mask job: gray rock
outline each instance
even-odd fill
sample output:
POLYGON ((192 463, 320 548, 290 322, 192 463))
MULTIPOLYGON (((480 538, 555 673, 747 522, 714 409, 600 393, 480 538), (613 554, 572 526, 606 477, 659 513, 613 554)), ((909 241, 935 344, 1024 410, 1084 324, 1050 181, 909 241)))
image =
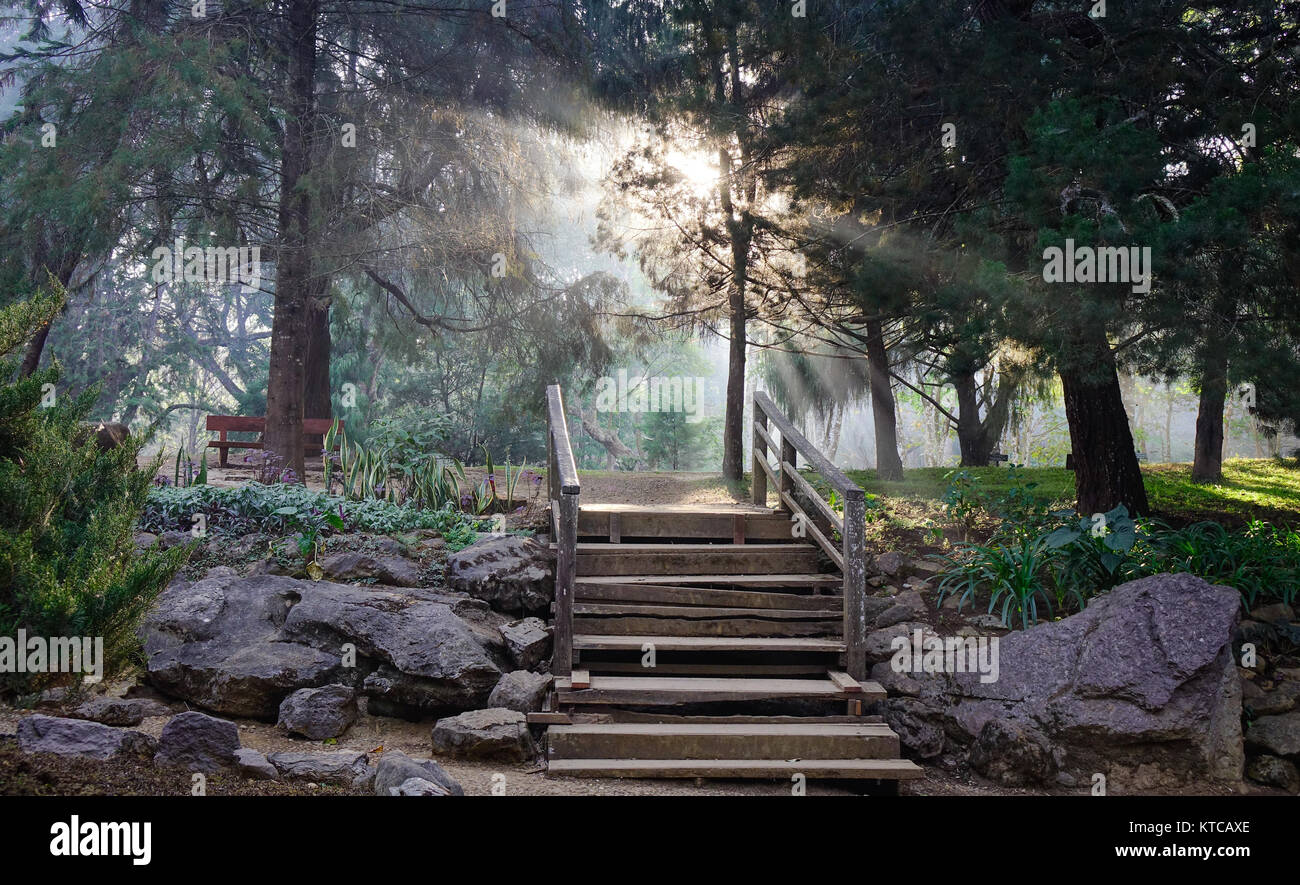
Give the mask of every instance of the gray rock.
POLYGON ((147 717, 170 715, 172 710, 152 699, 142 698, 131 699, 101 696, 87 701, 75 709, 70 715, 75 718, 89 720, 112 726, 137 726, 147 717))
POLYGON ((901 576, 907 565, 907 558, 901 553, 890 551, 875 556, 871 566, 877 573, 892 577, 901 576))
MULTIPOLYGON (((1058 766, 1086 780, 1094 771, 1108 771, 1111 782, 1131 791, 1209 781, 1239 782, 1244 764, 1240 723, 1241 687, 1231 645, 1240 605, 1239 592, 1184 574, 1164 574, 1126 583, 1099 597, 1080 614, 999 637, 999 679, 981 683, 979 673, 911 674, 922 686, 917 699, 889 699, 887 707, 909 700, 915 705, 894 714, 910 723, 939 727, 946 741, 958 746, 974 744, 989 720, 1011 720, 1042 733, 1057 753, 1058 766)), ((929 749, 935 741, 927 730, 916 739, 929 749)))
POLYGON ((512 761, 524 761, 533 757, 536 751, 523 713, 497 708, 472 711, 453 717, 437 720, 432 731, 432 743, 434 751, 464 758, 512 761))
POLYGON ((189 710, 174 717, 163 728, 154 760, 156 764, 182 767, 190 771, 215 772, 236 764, 236 752, 240 747, 238 728, 234 723, 189 710))
POLYGON ((901 746, 920 759, 930 759, 945 751, 946 741, 941 715, 916 698, 891 698, 884 702, 882 711, 885 721, 898 735, 901 746))
POLYGON ((415 760, 396 750, 387 750, 382 755, 375 769, 373 788, 375 795, 395 795, 392 791, 413 778, 429 781, 436 784, 450 795, 464 795, 463 788, 435 762, 428 760, 415 760))
POLYGON ((1054 778, 1057 772, 1057 766, 1046 738, 1041 732, 1021 722, 1004 719, 993 719, 986 723, 970 750, 969 761, 974 769, 990 779, 1007 786, 1023 786, 1044 783, 1054 778))
POLYGON ((503 625, 499 629, 511 659, 516 667, 523 670, 533 670, 543 661, 549 659, 551 647, 551 634, 547 631, 545 623, 540 618, 530 617, 503 625))
POLYGON ((895 604, 883 611, 874 619, 873 626, 877 628, 885 628, 914 619, 916 615, 909 606, 895 604))
POLYGON ((341 648, 344 643, 354 643, 359 654, 380 664, 363 682, 362 691, 369 698, 410 710, 414 714, 437 715, 481 706, 501 676, 501 669, 484 645, 484 635, 455 613, 450 605, 394 592, 370 590, 325 582, 315 583, 284 619, 284 637, 318 647, 341 648))
POLYGON ((1300 771, 1293 762, 1271 755, 1262 755, 1251 760, 1246 771, 1247 777, 1260 784, 1277 787, 1293 794, 1300 793, 1300 771))
POLYGON ((415 587, 421 584, 418 568, 402 556, 385 555, 375 556, 362 553, 345 552, 329 556, 319 561, 325 575, 332 580, 348 583, 371 581, 384 585, 404 587, 415 587))
POLYGON ((120 756, 138 756, 147 757, 153 754, 155 743, 151 737, 142 733, 114 727, 82 719, 71 719, 35 714, 20 719, 17 726, 17 744, 23 752, 51 753, 62 756, 83 757, 103 760, 120 756))
POLYGON ((248 748, 242 748, 235 751, 235 768, 241 774, 250 779, 274 780, 279 776, 276 768, 270 764, 265 755, 258 751, 248 748))
POLYGON ((365 773, 368 766, 366 753, 341 750, 332 752, 312 753, 284 752, 270 754, 267 759, 285 779, 323 783, 333 783, 350 784, 365 773))
POLYGON ((1300 682, 1287 680, 1270 690, 1264 691, 1253 683, 1243 682, 1243 699, 1247 694, 1246 685, 1250 685, 1253 689, 1248 700, 1244 700, 1244 705, 1249 708, 1254 716, 1280 715, 1295 709, 1300 700, 1300 682))
POLYGON ((300 689, 287 697, 280 705, 278 724, 292 734, 297 734, 312 740, 322 740, 339 737, 355 722, 358 714, 355 689, 347 685, 336 684, 317 688, 300 689))
POLYGON ((491 535, 447 557, 446 584, 453 589, 487 601, 496 610, 507 613, 536 614, 546 613, 554 596, 553 554, 544 546, 533 539, 509 535, 491 535))
POLYGON ((1258 607, 1251 610, 1249 615, 1252 620, 1261 622, 1272 623, 1279 621, 1289 622, 1295 620, 1295 613, 1291 606, 1280 602, 1258 607))
POLYGON ((135 535, 133 541, 136 548, 141 551, 145 550, 151 547, 156 543, 158 539, 157 535, 146 532, 140 532, 135 535))
POLYGON ((311 583, 271 575, 246 578, 221 574, 191 584, 176 580, 164 591, 142 628, 148 660, 149 683, 166 693, 218 713, 274 720, 284 697, 297 688, 337 682, 340 656, 285 639, 279 633, 285 617, 311 583))
POLYGON ((439 785, 424 779, 416 777, 412 777, 390 791, 390 795, 399 796, 444 796, 449 795, 448 791, 439 785))
POLYGON ((936 635, 931 627, 927 623, 907 621, 870 632, 865 639, 864 646, 868 660, 873 661, 890 660, 896 653, 895 640, 900 637, 907 638, 909 646, 915 646, 915 632, 921 630, 922 641, 936 635))
POLYGON ((250 577, 210 576, 196 583, 175 582, 163 593, 142 629, 149 660, 149 682, 159 690, 215 712, 276 721, 282 701, 295 690, 345 683, 361 688, 381 704, 414 716, 444 715, 482 706, 501 675, 507 652, 497 627, 505 620, 482 601, 420 589, 374 588, 263 575, 250 577), (341 666, 344 645, 357 648, 356 668, 341 666))
POLYGON ((889 661, 882 661, 873 665, 870 674, 870 680, 879 683, 891 696, 896 695, 916 697, 921 692, 921 683, 911 677, 909 673, 895 672, 889 661))
POLYGON ((1245 735, 1245 741, 1247 745, 1271 754, 1281 756, 1300 755, 1300 711, 1279 715, 1263 716, 1252 721, 1249 725, 1245 735))
POLYGON ((523 670, 517 670, 504 675, 490 694, 487 703, 489 707, 508 709, 523 713, 536 712, 540 711, 552 681, 552 676, 523 670))

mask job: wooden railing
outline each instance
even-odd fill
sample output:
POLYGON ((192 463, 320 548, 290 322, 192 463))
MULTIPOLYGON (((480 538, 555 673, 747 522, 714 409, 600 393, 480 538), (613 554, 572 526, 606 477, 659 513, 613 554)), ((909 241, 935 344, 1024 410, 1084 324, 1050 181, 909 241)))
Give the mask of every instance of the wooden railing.
POLYGON ((753 449, 752 502, 760 506, 767 506, 769 482, 779 499, 781 509, 797 517, 792 532, 801 529, 818 544, 843 574, 844 617, 843 633, 846 650, 845 670, 857 680, 867 678, 865 653, 866 621, 864 606, 865 585, 865 493, 808 441, 764 392, 755 392, 753 399, 753 449), (799 454, 843 502, 842 518, 798 470, 799 454), (776 466, 768 461, 769 450, 779 455, 776 466), (841 540, 837 546, 829 537, 836 532, 841 540), (779 433, 779 442, 772 437, 770 429, 779 433))
POLYGON ((579 509, 580 484, 569 436, 560 387, 556 384, 547 387, 547 409, 548 485, 556 547, 556 567, 552 673, 558 677, 567 677, 572 673, 573 657, 573 601, 576 570, 576 546, 579 509))

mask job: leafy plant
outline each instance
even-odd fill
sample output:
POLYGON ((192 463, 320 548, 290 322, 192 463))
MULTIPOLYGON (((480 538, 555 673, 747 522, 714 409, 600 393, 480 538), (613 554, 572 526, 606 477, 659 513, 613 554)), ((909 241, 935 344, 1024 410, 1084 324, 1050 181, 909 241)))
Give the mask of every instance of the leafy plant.
POLYGON ((1022 627, 1027 628, 1038 622, 1040 600, 1049 614, 1052 609, 1051 600, 1041 579, 1052 556, 1052 551, 1043 538, 1023 538, 1014 544, 985 546, 974 544, 959 544, 960 553, 954 557, 941 557, 950 567, 938 585, 938 601, 941 605, 945 597, 959 593, 959 609, 974 601, 979 593, 987 592, 989 596, 988 613, 998 610, 1003 624, 1010 628, 1018 618, 1022 627))

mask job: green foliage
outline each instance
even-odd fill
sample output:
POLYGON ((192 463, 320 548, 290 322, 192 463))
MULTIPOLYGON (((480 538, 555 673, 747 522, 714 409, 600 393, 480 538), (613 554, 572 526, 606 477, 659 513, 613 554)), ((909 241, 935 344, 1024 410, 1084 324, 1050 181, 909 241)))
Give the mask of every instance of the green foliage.
POLYGON ((206 514, 209 533, 239 535, 260 531, 273 534, 285 534, 302 526, 302 515, 317 514, 322 521, 320 531, 337 527, 322 514, 337 514, 345 530, 390 534, 421 529, 434 529, 446 538, 450 549, 459 549, 473 542, 475 531, 486 531, 489 527, 450 507, 433 510, 371 498, 352 500, 309 489, 299 484, 274 484, 249 483, 238 487, 191 486, 187 488, 155 487, 151 489, 139 525, 141 530, 152 532, 188 530, 195 514, 206 514))
POLYGON ((1023 628, 1037 621, 1037 599, 1061 615, 1083 609, 1089 599, 1134 579, 1160 573, 1188 573, 1239 590, 1247 610, 1266 597, 1293 604, 1300 589, 1300 531, 1253 520, 1243 531, 1233 532, 1214 522, 1202 522, 1178 530, 1156 520, 1135 521, 1122 505, 1103 515, 1082 518, 1072 513, 1055 513, 1064 523, 1033 533, 1004 524, 986 544, 961 544, 953 555, 940 558, 948 566, 938 585, 939 599, 959 593, 961 607, 988 593, 990 613, 1000 604, 1003 623, 1009 627, 1018 619, 1023 628))
MULTIPOLYGON (((149 490, 151 472, 135 468, 140 442, 134 439, 105 452, 80 428, 95 399, 94 390, 76 398, 63 392, 48 408, 42 405, 49 384, 58 392, 59 368, 55 366, 0 386, 0 635, 12 635, 20 628, 37 637, 103 637, 105 674, 115 673, 139 659, 138 622, 187 555, 186 547, 137 554, 133 541, 135 523, 149 490)), ((12 378, 15 368, 11 356, 37 326, 49 321, 61 306, 61 297, 40 296, 0 310, 0 377, 12 378)), ((36 674, 6 675, 7 688, 34 688, 57 677, 36 674)))

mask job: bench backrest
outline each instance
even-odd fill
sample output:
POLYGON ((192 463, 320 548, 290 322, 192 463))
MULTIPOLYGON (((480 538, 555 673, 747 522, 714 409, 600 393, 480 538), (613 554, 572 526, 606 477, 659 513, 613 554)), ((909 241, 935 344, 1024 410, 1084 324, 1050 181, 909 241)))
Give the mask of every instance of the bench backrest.
MULTIPOLYGON (((208 415, 206 421, 206 429, 210 431, 249 432, 265 432, 266 417, 246 416, 208 415)), ((328 432, 332 424, 342 425, 340 420, 328 418, 305 418, 303 422, 303 433, 308 434, 322 435, 328 432)))

